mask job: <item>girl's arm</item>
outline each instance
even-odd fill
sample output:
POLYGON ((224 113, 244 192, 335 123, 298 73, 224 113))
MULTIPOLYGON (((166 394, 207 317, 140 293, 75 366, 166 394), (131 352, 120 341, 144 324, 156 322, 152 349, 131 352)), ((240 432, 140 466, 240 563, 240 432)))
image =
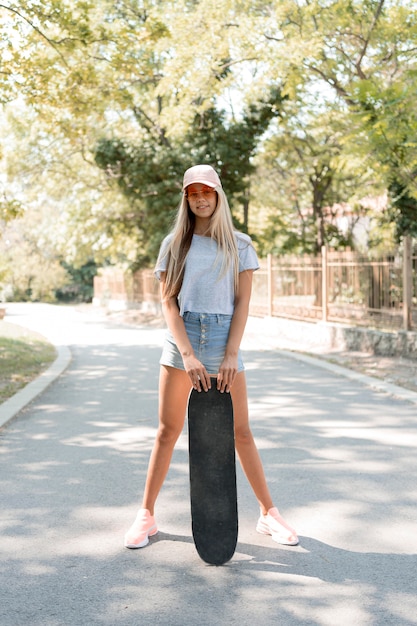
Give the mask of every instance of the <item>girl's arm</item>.
POLYGON ((203 364, 196 358, 185 328, 183 319, 180 315, 176 297, 166 298, 163 296, 165 284, 165 273, 161 273, 161 283, 160 288, 162 308, 163 314, 168 327, 172 334, 178 349, 181 354, 186 372, 190 378, 193 386, 200 392, 203 388, 206 392, 211 386, 210 378, 203 364))
POLYGON ((217 378, 217 387, 221 392, 225 391, 229 392, 237 373, 238 361, 238 353, 246 324, 249 310, 249 305, 252 287, 253 270, 247 270, 239 273, 239 280, 237 292, 235 298, 234 311, 224 358, 219 370, 217 378))

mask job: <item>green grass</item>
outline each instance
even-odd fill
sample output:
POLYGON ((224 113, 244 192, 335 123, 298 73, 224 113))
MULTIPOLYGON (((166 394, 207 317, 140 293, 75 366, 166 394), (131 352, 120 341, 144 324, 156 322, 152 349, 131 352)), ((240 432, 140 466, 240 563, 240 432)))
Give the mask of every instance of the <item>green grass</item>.
POLYGON ((5 401, 34 379, 56 359, 56 349, 46 339, 37 333, 0 320, 0 403, 5 401))

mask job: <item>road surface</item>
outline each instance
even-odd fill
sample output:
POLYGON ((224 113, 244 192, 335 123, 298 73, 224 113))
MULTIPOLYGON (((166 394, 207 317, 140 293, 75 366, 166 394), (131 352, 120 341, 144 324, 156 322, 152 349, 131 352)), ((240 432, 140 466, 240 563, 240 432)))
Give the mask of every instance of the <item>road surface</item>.
POLYGON ((253 336, 244 344, 252 424, 275 503, 300 535, 299 547, 283 547, 255 532, 258 505, 238 466, 239 540, 234 560, 222 567, 207 566, 199 558, 192 543, 188 486, 187 434, 185 430, 177 445, 170 470, 155 510, 160 532, 143 550, 131 551, 123 548, 123 536, 136 514, 157 423, 157 390, 158 362, 164 331, 158 328, 122 326, 94 313, 43 305, 11 305, 7 321, 34 326, 71 351, 71 361, 63 373, 0 431, 1 524, 0 545, 0 626, 189 626, 205 625, 368 626, 417 624, 417 430, 416 405, 319 366, 275 350, 259 349, 253 336))

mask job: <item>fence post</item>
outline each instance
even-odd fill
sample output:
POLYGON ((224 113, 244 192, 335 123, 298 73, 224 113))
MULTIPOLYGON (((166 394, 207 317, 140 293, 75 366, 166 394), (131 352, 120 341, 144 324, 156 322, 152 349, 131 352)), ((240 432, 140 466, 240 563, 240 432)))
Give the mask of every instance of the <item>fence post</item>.
POLYGON ((405 235, 403 242, 403 330, 410 331, 412 327, 412 318, 411 314, 412 300, 412 240, 410 235, 405 235))
POLYGON ((322 261, 322 321, 327 323, 328 311, 328 267, 327 250, 327 246, 323 245, 321 249, 322 261))
POLYGON ((268 285, 267 290, 268 288, 268 315, 272 318, 273 312, 273 291, 272 268, 272 255, 269 253, 267 256, 267 269, 268 285))

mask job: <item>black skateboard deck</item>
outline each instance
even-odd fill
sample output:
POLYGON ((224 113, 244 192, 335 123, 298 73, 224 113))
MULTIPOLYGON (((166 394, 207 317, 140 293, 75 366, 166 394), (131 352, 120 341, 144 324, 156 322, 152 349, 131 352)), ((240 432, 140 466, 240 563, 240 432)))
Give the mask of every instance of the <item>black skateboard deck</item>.
POLYGON ((198 553, 205 562, 215 565, 222 565, 232 558, 236 548, 238 529, 236 475, 233 409, 230 393, 220 393, 217 389, 214 380, 211 388, 208 392, 192 390, 189 399, 188 412, 189 455, 192 531, 195 545, 198 553))

